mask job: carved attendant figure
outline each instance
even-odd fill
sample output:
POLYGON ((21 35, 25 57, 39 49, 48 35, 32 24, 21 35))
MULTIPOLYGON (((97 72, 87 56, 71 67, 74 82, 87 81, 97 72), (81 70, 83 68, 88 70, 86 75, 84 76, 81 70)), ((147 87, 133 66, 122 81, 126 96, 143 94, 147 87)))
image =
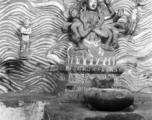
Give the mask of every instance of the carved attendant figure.
POLYGON ((30 35, 32 31, 31 27, 30 26, 30 20, 28 19, 26 19, 24 23, 24 25, 21 29, 22 38, 20 44, 20 48, 21 52, 28 51, 30 47, 30 35))

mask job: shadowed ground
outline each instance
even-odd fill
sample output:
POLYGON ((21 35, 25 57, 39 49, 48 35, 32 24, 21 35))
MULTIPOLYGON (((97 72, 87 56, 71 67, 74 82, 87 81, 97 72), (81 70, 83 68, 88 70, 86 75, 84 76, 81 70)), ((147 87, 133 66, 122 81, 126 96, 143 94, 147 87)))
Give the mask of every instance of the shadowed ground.
MULTIPOLYGON (((135 99, 135 101, 133 105, 134 109, 132 108, 119 112, 101 112, 93 110, 94 109, 87 108, 83 101, 80 94, 80 97, 76 94, 71 93, 67 94, 65 94, 61 97, 57 97, 50 94, 46 94, 26 93, 9 93, 7 94, 1 94, 0 97, 0 101, 6 106, 5 110, 10 108, 15 109, 22 108, 26 108, 26 106, 36 104, 35 108, 39 106, 38 102, 42 103, 41 107, 43 107, 44 120, 151 120, 152 118, 152 96, 151 94, 139 93, 134 93, 135 99)), ((27 120, 32 120, 33 117, 28 117, 31 115, 30 114, 28 115, 26 116, 24 120, 29 119, 27 120)), ((39 120, 41 120, 41 118, 37 116, 39 115, 37 114, 31 114, 36 116, 33 116, 39 120)), ((36 112, 40 112, 38 109, 36 110, 33 108, 36 112)), ((13 115, 9 117, 11 117, 16 118, 13 115)), ((30 107, 28 110, 30 111, 30 107)))

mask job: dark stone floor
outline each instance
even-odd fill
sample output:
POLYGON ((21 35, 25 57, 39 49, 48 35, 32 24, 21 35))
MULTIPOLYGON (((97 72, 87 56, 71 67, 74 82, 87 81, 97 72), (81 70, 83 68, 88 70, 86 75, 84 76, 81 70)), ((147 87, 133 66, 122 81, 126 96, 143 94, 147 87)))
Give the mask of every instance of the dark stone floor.
POLYGON ((88 108, 84 103, 83 105, 83 100, 75 94, 66 94, 61 97, 52 96, 51 94, 43 94, 29 93, 31 94, 25 93, 10 93, 6 94, 1 94, 0 97, 0 101, 1 101, 8 107, 18 107, 18 101, 22 100, 22 101, 30 103, 30 102, 37 101, 44 101, 49 103, 46 106, 45 104, 44 116, 44 120, 152 120, 152 94, 138 93, 134 93, 135 101, 133 105, 134 109, 133 108, 129 108, 125 110, 118 112, 116 112, 96 111, 90 108, 88 108))

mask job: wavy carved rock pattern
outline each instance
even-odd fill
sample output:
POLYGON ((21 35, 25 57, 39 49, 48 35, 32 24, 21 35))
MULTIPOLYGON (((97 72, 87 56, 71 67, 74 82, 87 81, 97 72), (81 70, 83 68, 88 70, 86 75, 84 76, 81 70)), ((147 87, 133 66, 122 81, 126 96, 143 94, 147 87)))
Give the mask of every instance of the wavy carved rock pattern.
MULTIPOLYGON (((69 41, 69 35, 61 33, 61 26, 66 19, 67 12, 70 5, 74 3, 72 0, 7 0, 1 0, 0 3, 0 56, 1 60, 0 77, 1 75, 0 84, 0 91, 3 92, 13 91, 17 91, 21 90, 31 92, 53 92, 55 87, 58 85, 59 77, 59 73, 51 74, 43 69, 51 64, 64 63, 67 57, 67 50, 69 46, 68 39, 69 41), (31 47, 32 53, 30 57, 29 61, 20 61, 15 59, 19 59, 19 44, 21 36, 19 30, 25 18, 30 18, 32 22, 31 25, 32 29, 31 42, 31 47), (12 61, 16 64, 13 66, 9 66, 12 61)), ((115 64, 124 66, 125 72, 121 75, 121 79, 115 79, 115 86, 123 86, 133 91, 138 91, 142 89, 143 92, 152 92, 151 86, 152 84, 152 59, 151 55, 152 49, 152 39, 151 41, 152 33, 152 0, 142 0, 145 2, 145 6, 138 8, 138 15, 139 21, 134 35, 130 37, 124 37, 119 39, 119 43, 120 47, 116 52, 115 58, 116 58, 117 63, 115 64), (128 42, 128 38, 132 40, 132 42, 128 42)), ((125 9, 125 14, 120 21, 126 22, 126 18, 131 12, 135 5, 134 0, 111 0, 112 4, 115 10, 122 7, 125 9)))

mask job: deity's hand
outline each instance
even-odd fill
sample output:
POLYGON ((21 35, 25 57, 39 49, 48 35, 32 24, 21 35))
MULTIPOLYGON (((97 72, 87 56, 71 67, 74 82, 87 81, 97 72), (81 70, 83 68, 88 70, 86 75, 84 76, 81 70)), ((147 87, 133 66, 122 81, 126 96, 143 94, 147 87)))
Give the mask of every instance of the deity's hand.
POLYGON ((65 32, 69 32, 68 31, 69 26, 73 23, 67 22, 65 22, 62 26, 61 28, 63 33, 64 32, 65 34, 65 32))
POLYGON ((92 31, 94 31, 96 27, 93 23, 90 27, 92 31))
POLYGON ((133 9, 132 13, 129 18, 128 21, 128 30, 127 34, 131 34, 135 31, 137 24, 137 9, 135 9, 137 8, 133 9))
POLYGON ((124 9, 118 9, 118 11, 117 15, 120 17, 124 15, 124 9))
POLYGON ((110 1, 108 0, 104 0, 104 2, 106 5, 110 5, 110 1))
POLYGON ((76 17, 78 13, 77 10, 74 9, 71 13, 71 15, 74 19, 76 17))

